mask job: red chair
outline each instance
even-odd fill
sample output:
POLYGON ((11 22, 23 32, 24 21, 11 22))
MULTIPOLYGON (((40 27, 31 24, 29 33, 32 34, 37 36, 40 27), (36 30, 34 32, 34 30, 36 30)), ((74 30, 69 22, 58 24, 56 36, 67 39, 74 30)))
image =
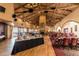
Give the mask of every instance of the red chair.
POLYGON ((71 48, 76 48, 77 50, 77 43, 78 39, 76 38, 71 38, 71 48))
POLYGON ((63 44, 64 48, 67 47, 69 47, 69 38, 64 38, 63 41, 64 41, 63 44))
POLYGON ((55 45, 55 33, 53 31, 50 35, 50 39, 53 46, 55 45))

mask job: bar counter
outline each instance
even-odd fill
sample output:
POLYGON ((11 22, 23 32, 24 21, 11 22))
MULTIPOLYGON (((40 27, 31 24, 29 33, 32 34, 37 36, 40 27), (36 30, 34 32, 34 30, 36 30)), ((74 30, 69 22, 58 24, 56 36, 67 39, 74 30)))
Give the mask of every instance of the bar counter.
POLYGON ((55 56, 55 54, 54 49, 53 49, 50 41, 49 36, 44 36, 44 44, 38 46, 24 51, 16 53, 16 56, 55 56))

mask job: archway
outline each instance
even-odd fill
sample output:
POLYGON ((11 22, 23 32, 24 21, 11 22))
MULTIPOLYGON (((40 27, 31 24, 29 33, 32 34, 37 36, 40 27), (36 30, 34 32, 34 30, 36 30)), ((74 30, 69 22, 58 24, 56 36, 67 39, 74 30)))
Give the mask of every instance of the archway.
POLYGON ((56 30, 57 32, 60 31, 61 31, 61 27, 59 25, 56 30))

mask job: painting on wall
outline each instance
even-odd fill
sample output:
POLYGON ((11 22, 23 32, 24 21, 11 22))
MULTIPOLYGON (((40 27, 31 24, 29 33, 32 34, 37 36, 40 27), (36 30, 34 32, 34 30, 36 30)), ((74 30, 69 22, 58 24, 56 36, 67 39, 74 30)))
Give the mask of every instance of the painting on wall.
POLYGON ((77 25, 75 25, 75 31, 77 31, 77 25))
POLYGON ((68 32, 68 28, 64 28, 64 33, 67 33, 68 32))
POLYGON ((73 28, 71 26, 70 30, 71 34, 73 32, 73 28))

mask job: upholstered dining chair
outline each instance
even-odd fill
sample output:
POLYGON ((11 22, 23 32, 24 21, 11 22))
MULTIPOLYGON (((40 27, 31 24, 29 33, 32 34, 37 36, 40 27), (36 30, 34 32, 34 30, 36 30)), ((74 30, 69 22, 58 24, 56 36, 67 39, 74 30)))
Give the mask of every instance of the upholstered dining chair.
POLYGON ((71 47, 72 49, 75 48, 77 49, 77 43, 78 39, 76 38, 71 38, 71 47))
POLYGON ((65 48, 69 48, 69 38, 63 38, 63 47, 65 48))

